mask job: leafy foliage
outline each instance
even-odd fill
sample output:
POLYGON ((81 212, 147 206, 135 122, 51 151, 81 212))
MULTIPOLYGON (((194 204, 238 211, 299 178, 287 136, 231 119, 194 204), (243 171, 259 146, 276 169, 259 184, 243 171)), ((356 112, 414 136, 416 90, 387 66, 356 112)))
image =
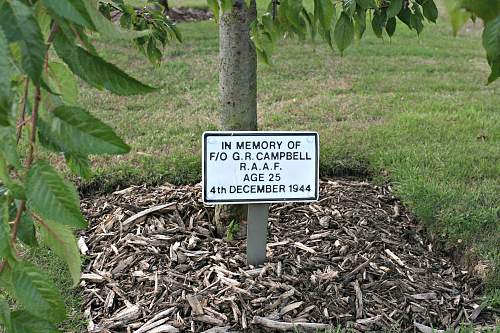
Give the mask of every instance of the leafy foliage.
POLYGON ((345 49, 351 44, 354 38, 354 25, 352 20, 346 12, 342 12, 342 13, 335 27, 334 34, 334 40, 342 55, 345 49))
POLYGON ((9 43, 18 43, 21 50, 21 66, 23 70, 35 83, 39 83, 41 76, 44 59, 45 47, 41 31, 34 14, 31 9, 21 1, 3 1, 0 10, 0 25, 9 43))
MULTIPOLYGON (((119 16, 119 23, 122 28, 140 32, 147 31, 152 32, 148 34, 144 34, 133 40, 140 51, 147 56, 150 61, 154 63, 160 63, 162 54, 161 50, 172 40, 182 41, 181 35, 174 22, 164 15, 164 8, 152 6, 146 6, 140 9, 137 9, 121 0, 111 1, 102 1, 99 8, 103 15, 109 19, 114 15, 119 16)), ((118 36, 124 36, 124 33, 118 33, 118 36)), ((116 25, 111 26, 116 30, 116 25)), ((231 6, 231 1, 227 1, 231 6)))
POLYGON ((500 77, 500 0, 486 0, 482 1, 466 0, 446 0, 445 2, 454 33, 457 34, 461 27, 470 19, 475 19, 478 17, 484 21, 484 28, 482 36, 483 46, 486 51, 486 57, 491 69, 491 73, 488 78, 488 84, 500 77))
POLYGON ((78 195, 73 185, 65 181, 50 164, 43 161, 38 161, 30 169, 26 181, 26 185, 28 197, 28 205, 35 213, 44 218, 58 221, 61 224, 77 228, 82 228, 86 227, 86 223, 80 212, 78 201, 78 195))
POLYGON ((44 228, 40 228, 40 237, 43 243, 52 250, 55 254, 66 262, 73 280, 74 286, 78 284, 80 277, 80 272, 81 260, 77 245, 75 240, 72 236, 72 230, 69 228, 56 222, 47 219, 43 224, 44 228))
MULTIPOLYGON (((74 185, 66 181, 48 161, 41 160, 36 154, 38 145, 63 154, 71 171, 84 178, 90 175, 89 156, 95 154, 124 154, 130 149, 115 133, 113 129, 77 105, 78 91, 75 75, 97 88, 121 95, 143 94, 156 89, 133 78, 117 67, 101 58, 91 43, 90 33, 98 33, 111 37, 134 40, 138 45, 143 45, 138 41, 160 40, 160 46, 149 46, 148 56, 154 51, 155 57, 148 57, 156 62, 161 60, 161 50, 168 40, 165 36, 168 32, 181 39, 174 25, 165 17, 129 14, 129 24, 116 25, 102 11, 102 6, 94 0, 41 1, 0 0, 0 288, 14 300, 16 310, 12 311, 4 298, 0 299, 0 332, 58 332, 57 326, 65 317, 64 300, 46 274, 17 254, 19 240, 25 246, 36 246, 41 243, 66 262, 75 286, 79 283, 81 259, 74 233, 75 229, 87 227, 87 223, 80 212, 79 196, 74 185), (28 142, 18 146, 20 140, 28 142), (27 150, 20 154, 22 147, 27 150)), ((114 1, 119 6, 126 6, 120 1, 114 1)))
MULTIPOLYGON (((341 54, 351 45, 355 37, 361 39, 365 31, 367 18, 371 17, 371 26, 375 35, 382 38, 385 30, 390 38, 396 30, 396 17, 403 22, 411 29, 420 34, 423 29, 425 20, 435 23, 438 13, 434 0, 344 0, 340 1, 324 0, 314 0, 312 13, 308 10, 306 4, 301 0, 288 0, 282 1, 272 0, 269 10, 260 17, 252 28, 252 39, 256 47, 258 55, 264 62, 269 63, 275 43, 278 39, 296 35, 302 40, 308 32, 313 39, 318 33, 333 49, 333 41, 341 54), (266 23, 267 17, 275 17, 272 21, 266 23)), ((216 3, 208 2, 215 11, 220 11, 216 3)))
MULTIPOLYGON (((333 41, 342 55, 352 43, 354 38, 361 39, 366 29, 367 19, 371 19, 370 24, 375 35, 381 39, 386 35, 392 37, 395 33, 398 20, 420 35, 424 28, 424 21, 436 23, 438 16, 438 8, 433 0, 313 0, 313 10, 309 11, 303 0, 271 0, 267 11, 260 16, 252 26, 251 35, 259 57, 266 63, 270 63, 273 50, 277 41, 282 38, 297 36, 302 40, 308 33, 313 39, 318 33, 328 45, 333 48, 333 41)), ((477 1, 473 0, 445 0, 445 5, 450 17, 450 22, 455 33, 470 19, 478 17, 484 21, 483 43, 491 69, 491 73, 488 79, 489 84, 500 76, 500 53, 497 46, 500 33, 499 23, 500 9, 500 0, 477 1)), ((217 1, 207 1, 215 13, 226 10, 219 7, 217 1)))
POLYGON ((57 55, 66 63, 72 72, 88 83, 96 88, 100 89, 104 88, 118 95, 129 95, 147 93, 155 90, 154 88, 147 86, 131 77, 115 66, 107 62, 98 56, 75 44, 60 33, 55 38, 54 45, 57 55))
POLYGON ((17 301, 30 313, 39 318, 47 320, 51 322, 58 323, 64 319, 64 303, 62 297, 59 292, 51 282, 47 280, 46 276, 39 270, 35 267, 27 263, 17 263, 12 269, 12 279, 13 293, 17 301))

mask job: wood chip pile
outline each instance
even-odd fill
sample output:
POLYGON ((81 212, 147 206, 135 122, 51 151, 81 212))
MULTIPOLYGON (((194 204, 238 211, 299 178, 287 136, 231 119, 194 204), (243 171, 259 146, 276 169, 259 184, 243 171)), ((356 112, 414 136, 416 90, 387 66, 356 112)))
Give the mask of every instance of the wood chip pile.
POLYGON ((340 325, 360 331, 374 331, 393 328, 397 331, 412 331, 431 332, 431 327, 443 329, 456 328, 463 322, 473 323, 479 327, 492 327, 497 319, 497 313, 481 303, 482 282, 468 272, 456 266, 442 253, 436 251, 416 222, 391 192, 390 187, 379 187, 363 182, 322 180, 320 202, 308 204, 279 204, 271 206, 267 254, 268 262, 264 267, 256 268, 246 266, 246 240, 224 241, 213 237, 214 229, 211 224, 215 210, 200 203, 201 188, 197 186, 132 187, 106 196, 82 200, 82 208, 92 226, 80 239, 79 245, 89 258, 83 273, 84 304, 90 332, 200 332, 316 330, 334 328, 340 325))
POLYGON ((168 13, 169 18, 173 20, 178 22, 185 21, 190 22, 206 20, 213 18, 213 14, 208 9, 202 8, 198 8, 181 7, 177 8, 171 8, 168 13))

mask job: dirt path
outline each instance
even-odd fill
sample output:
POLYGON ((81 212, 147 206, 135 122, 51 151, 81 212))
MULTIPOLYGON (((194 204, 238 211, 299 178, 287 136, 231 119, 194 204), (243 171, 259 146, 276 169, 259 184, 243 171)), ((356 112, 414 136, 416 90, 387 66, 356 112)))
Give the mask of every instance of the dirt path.
POLYGON ((430 327, 444 329, 455 328, 463 322, 470 322, 479 327, 493 327, 498 316, 493 310, 481 305, 482 281, 454 264, 446 255, 433 249, 425 234, 387 187, 379 187, 363 182, 322 180, 320 202, 311 204, 281 204, 271 206, 268 251, 269 262, 262 268, 254 269, 245 265, 245 240, 226 242, 212 237, 211 219, 214 210, 200 203, 201 192, 198 186, 132 187, 103 197, 83 200, 82 208, 92 225, 83 237, 90 252, 83 278, 85 312, 90 321, 89 330, 95 332, 165 332, 188 331, 201 332, 218 326, 220 331, 292 330, 294 325, 304 330, 342 326, 361 331, 379 331, 384 329, 429 332, 430 327))

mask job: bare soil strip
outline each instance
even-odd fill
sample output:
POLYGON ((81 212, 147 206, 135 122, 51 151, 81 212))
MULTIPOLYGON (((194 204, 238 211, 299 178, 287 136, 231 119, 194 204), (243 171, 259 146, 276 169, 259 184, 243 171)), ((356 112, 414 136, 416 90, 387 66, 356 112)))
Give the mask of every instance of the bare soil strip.
POLYGON ((213 237, 213 209, 200 203, 201 187, 194 186, 131 187, 106 196, 82 200, 82 208, 92 225, 78 243, 88 257, 83 276, 84 308, 91 332, 173 332, 184 331, 201 332, 258 331, 323 330, 341 325, 360 331, 375 331, 386 330, 431 332, 431 327, 441 329, 457 328, 461 323, 473 323, 477 329, 493 328, 498 321, 498 313, 481 304, 482 281, 454 263, 446 255, 436 250, 416 221, 393 195, 389 186, 379 187, 363 182, 325 180, 321 182, 321 202, 309 204, 279 204, 271 206, 268 248, 268 263, 262 268, 246 267, 245 240, 225 241, 213 237))

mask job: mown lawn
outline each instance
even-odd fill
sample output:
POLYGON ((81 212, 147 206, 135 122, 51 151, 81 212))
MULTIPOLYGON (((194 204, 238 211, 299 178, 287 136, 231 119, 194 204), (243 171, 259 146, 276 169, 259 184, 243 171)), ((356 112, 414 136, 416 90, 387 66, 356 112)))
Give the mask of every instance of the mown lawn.
MULTIPOLYGON (((398 22, 398 31, 393 39, 378 40, 368 28, 364 39, 349 49, 343 58, 321 42, 285 40, 276 47, 273 66, 258 65, 258 114, 260 130, 315 130, 321 134, 321 170, 324 175, 371 177, 376 181, 390 181, 403 200, 429 230, 452 246, 467 247, 470 253, 491 261, 498 272, 490 277, 491 294, 499 303, 500 223, 500 82, 485 86, 488 69, 480 39, 480 27, 471 25, 454 39, 447 23, 442 18, 437 25, 428 24, 419 38, 398 22)), ((179 24, 185 40, 183 44, 173 43, 165 51, 162 66, 154 66, 126 43, 98 39, 99 49, 108 60, 117 64, 139 79, 160 88, 157 92, 146 96, 120 97, 97 91, 82 83, 80 100, 83 105, 116 129, 132 147, 132 152, 125 156, 93 159, 95 177, 81 186, 84 192, 106 191, 139 183, 194 183, 200 180, 200 152, 202 131, 218 129, 218 50, 217 25, 213 22, 179 24)))

